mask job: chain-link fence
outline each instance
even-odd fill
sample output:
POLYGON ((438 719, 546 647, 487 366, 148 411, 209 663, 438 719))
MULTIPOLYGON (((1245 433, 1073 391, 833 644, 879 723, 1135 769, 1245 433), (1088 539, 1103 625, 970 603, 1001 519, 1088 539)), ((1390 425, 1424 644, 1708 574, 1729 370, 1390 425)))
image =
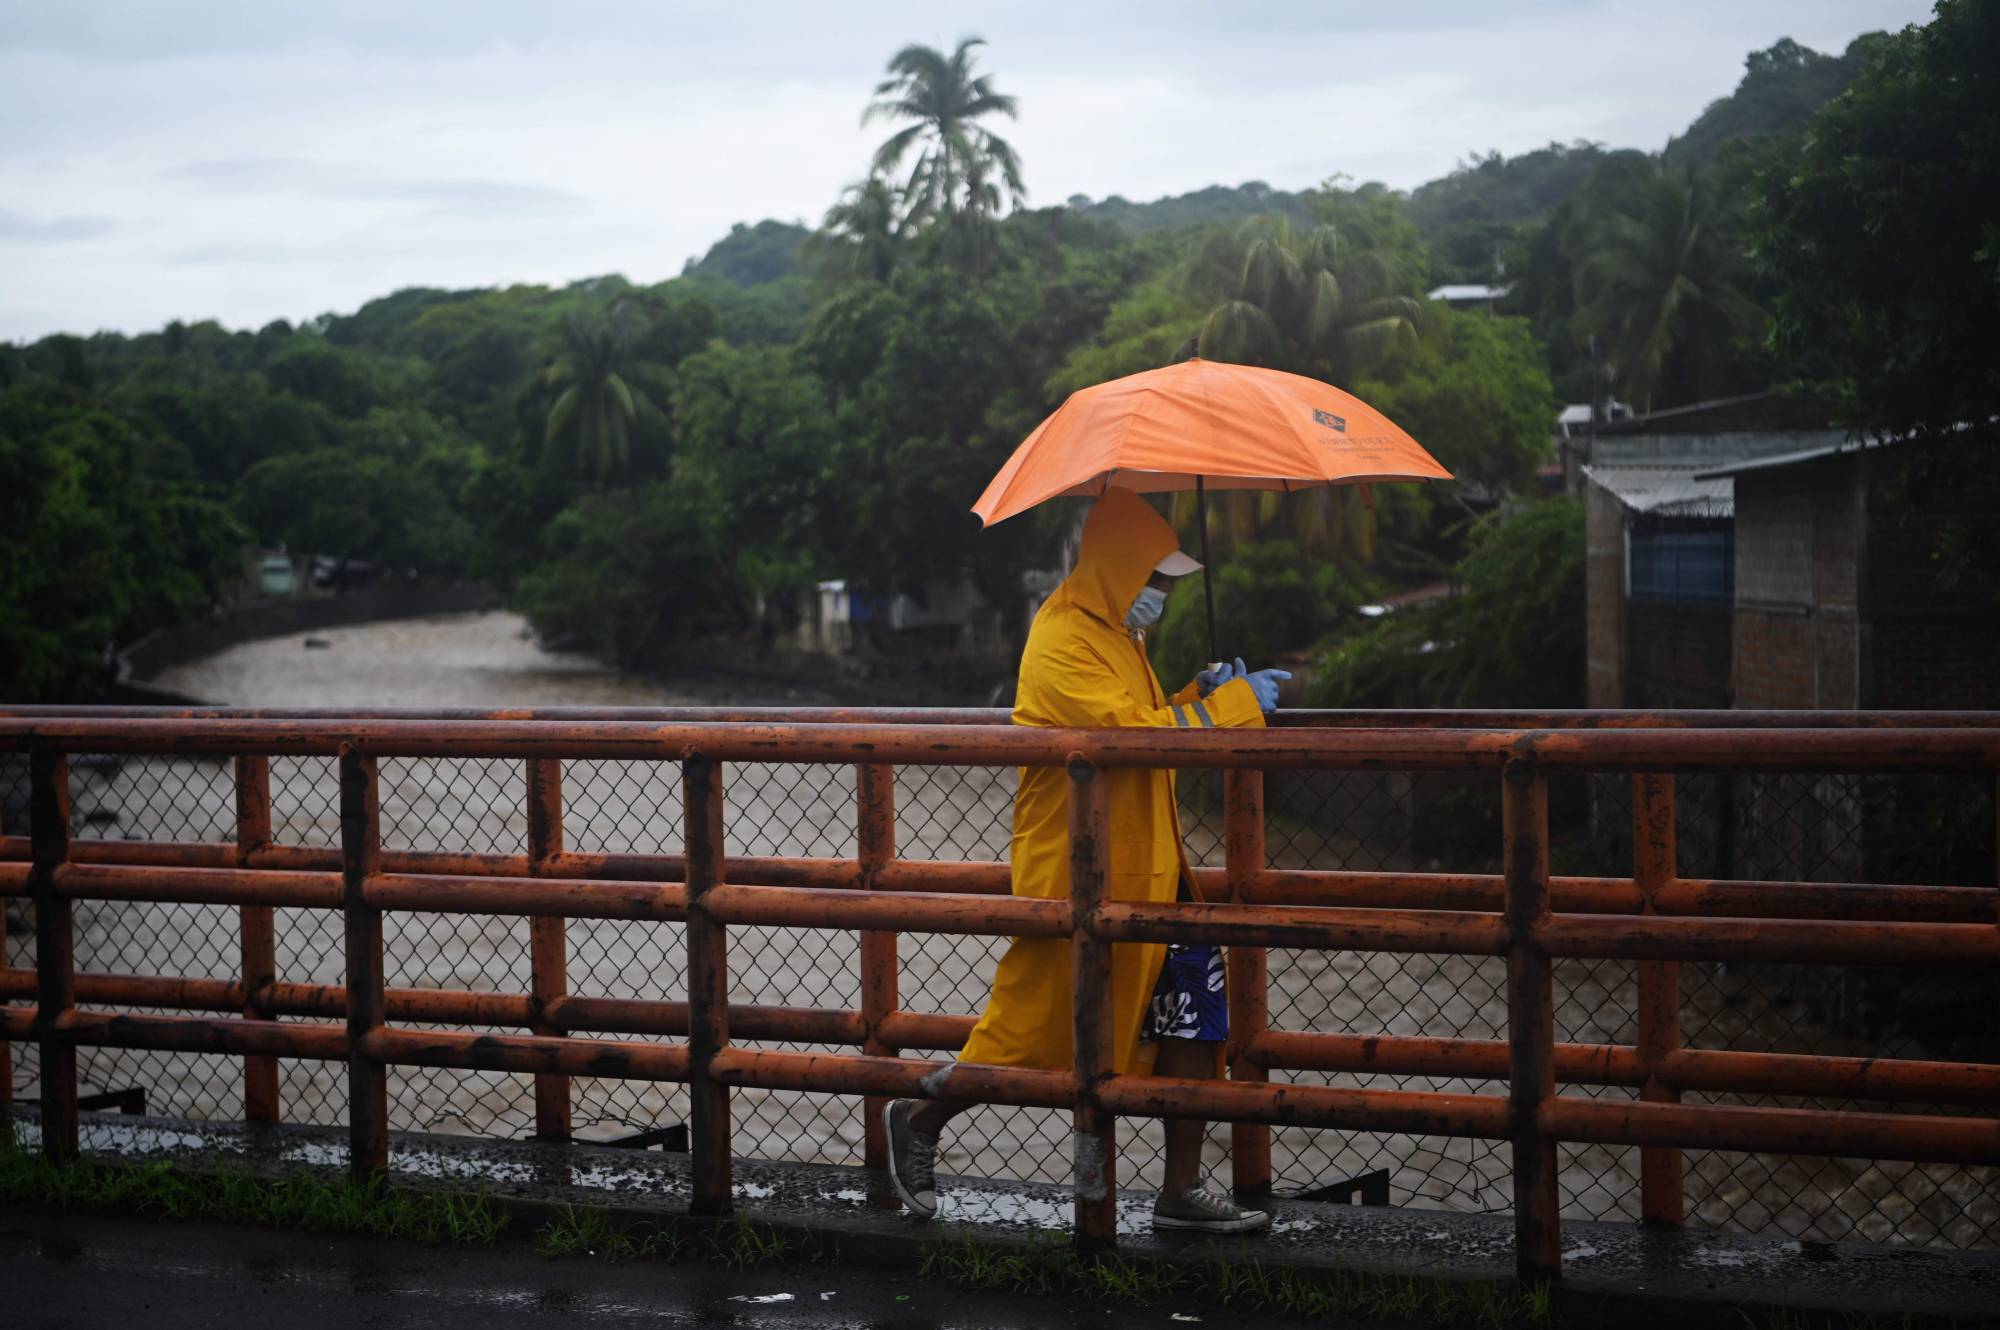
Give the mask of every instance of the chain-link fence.
MULTIPOLYGON (((1989 777, 1681 776, 1677 782, 1679 872, 1686 877, 1993 885, 1995 815, 1989 777)), ((1994 978, 1962 972, 1681 964, 1682 1037, 1691 1048, 1995 1060, 1994 978)), ((1800 1237, 2000 1247, 2000 1170, 1691 1150, 1686 1156, 1687 1213, 1699 1224, 1800 1237)), ((1497 872, 1500 794, 1494 778, 1367 771, 1272 773, 1266 787, 1268 864, 1281 868, 1497 872)), ((1268 960, 1273 1029, 1505 1040, 1504 960, 1493 958, 1272 950, 1268 960)), ((1276 1185, 1300 1192, 1384 1168, 1397 1204, 1482 1212, 1511 1209, 1510 1162, 1503 1142, 1277 1127, 1271 1143, 1276 1185)), ((71 761, 75 836, 224 843, 235 839, 234 775, 227 759, 110 757, 71 761)), ((522 768, 516 761, 384 759, 380 789, 384 849, 521 854, 526 838, 522 768)), ((840 766, 735 764, 725 776, 729 854, 851 857, 855 854, 855 771, 840 766)), ((235 910, 198 905, 84 901, 77 906, 78 971, 235 978, 240 966, 235 910)), ((683 815, 677 762, 571 760, 563 765, 565 849, 582 853, 678 853, 683 815)), ((513 993, 528 991, 528 923, 518 918, 392 912, 384 928, 388 985, 513 993)), ((1005 859, 1015 773, 1008 769, 907 767, 896 776, 897 852, 907 859, 1005 859)), ((858 937, 837 930, 730 929, 731 1001, 851 1009, 860 1005, 858 937)), ((569 991, 579 995, 660 1000, 686 993, 683 926, 574 919, 567 926, 569 991)), ((403 1066, 390 1070, 392 1126, 502 1136, 527 1135, 535 1121, 530 1076, 403 1066)), ((863 1147, 859 1099, 741 1088, 732 1094, 737 1152, 757 1158, 859 1163, 863 1147)), ((143 1086, 153 1111, 196 1118, 242 1114, 241 1060, 213 1055, 87 1048, 78 1051, 85 1092, 143 1086)), ((946 1170, 1001 1179, 1068 1177, 1068 1112, 984 1105, 960 1119, 945 1147, 946 1170)), ((1556 874, 1630 877, 1630 780, 1561 775, 1551 780, 1551 857, 1556 874)), ((906 933, 900 940, 899 1006, 914 1012, 977 1013, 1006 940, 906 933)), ((1633 1044, 1638 1020, 1632 963, 1564 960, 1554 968, 1558 1040, 1633 1044)), ((337 780, 330 758, 271 760, 272 837, 280 846, 338 844, 337 780)), ((1565 1216, 1630 1220, 1640 1215, 1637 1148, 1563 1144, 1560 1177, 1565 1216)), ((572 1090, 579 1134, 622 1134, 684 1121, 687 1095, 680 1085, 576 1077, 572 1090)), ((340 983, 343 964, 341 918, 329 911, 282 909, 276 925, 280 979, 340 983)), ((341 1122, 348 1106, 340 1066, 282 1061, 282 1112, 289 1121, 341 1122)), ((1196 864, 1222 863, 1220 776, 1187 772, 1180 790, 1189 853, 1196 864)), ((1276 1071, 1278 1081, 1499 1094, 1504 1084, 1433 1077, 1276 1071)), ((1143 1186, 1158 1179, 1160 1124, 1133 1120, 1122 1125, 1122 1177, 1143 1186)), ((0 816, 8 833, 25 833, 25 765, 0 766, 0 816)), ((8 964, 33 966, 32 931, 18 902, 8 932, 8 964)), ((34 1046, 15 1044, 16 1093, 36 1094, 34 1046)), ((1689 1095, 1690 1101, 1800 1104, 1766 1097, 1689 1095)), ((1631 1096, 1623 1087, 1567 1087, 1565 1094, 1631 1096)), ((1211 1164, 1220 1166, 1228 1132, 1210 1131, 1211 1164)))

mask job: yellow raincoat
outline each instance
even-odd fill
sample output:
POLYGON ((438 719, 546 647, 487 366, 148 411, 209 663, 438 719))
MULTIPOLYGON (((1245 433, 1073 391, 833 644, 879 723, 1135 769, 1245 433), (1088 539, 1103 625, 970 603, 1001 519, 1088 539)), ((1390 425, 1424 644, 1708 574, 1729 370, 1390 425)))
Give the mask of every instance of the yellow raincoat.
MULTIPOLYGON (((1123 624, 1124 615, 1160 560, 1179 546, 1170 525, 1130 490, 1111 489, 1098 501, 1085 523, 1077 567, 1038 611, 1019 667, 1014 724, 1067 727, 1262 727, 1263 717, 1248 682, 1233 679, 1202 700, 1193 684, 1166 698, 1140 643, 1123 624)), ((1066 1068, 1074 1058, 1069 943, 1066 939, 1015 939, 998 967, 989 1004, 959 1056, 970 1063, 1066 1068)), ((1108 768, 1109 895, 1117 901, 1175 901, 1185 864, 1171 769, 1108 768)), ((1069 895, 1068 778, 1062 767, 1021 768, 1015 805, 1011 851, 1013 895, 1063 899, 1069 895)), ((1152 1051, 1138 1036, 1165 953, 1164 944, 1122 943, 1113 946, 1114 1063, 1122 1073, 1150 1070, 1152 1051)))

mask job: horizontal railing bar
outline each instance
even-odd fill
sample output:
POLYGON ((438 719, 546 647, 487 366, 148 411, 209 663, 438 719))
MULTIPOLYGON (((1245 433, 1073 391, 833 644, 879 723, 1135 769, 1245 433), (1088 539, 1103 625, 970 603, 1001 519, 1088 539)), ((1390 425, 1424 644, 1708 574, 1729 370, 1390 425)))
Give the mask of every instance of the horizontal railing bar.
MULTIPOLYGON (((1741 1051, 1681 1049, 1668 1052, 1654 1069, 1661 1084, 1681 1091, 1821 1097, 1834 1096, 1908 1102, 1993 1104, 2000 1101, 2000 1064, 1861 1058, 1741 1051)), ((1505 1081, 1510 1071, 1507 1041, 1388 1035, 1375 1036, 1270 1030, 1253 1038, 1247 1051, 1265 1069, 1310 1070, 1366 1075, 1417 1075, 1505 1081)), ((1647 1073, 1636 1048, 1629 1045, 1554 1044, 1556 1080, 1564 1085, 1644 1085, 1647 1073)))
POLYGON ((1011 712, 1005 708, 728 707, 564 706, 524 708, 356 708, 336 707, 248 708, 220 706, 147 706, 28 704, 0 707, 0 718, 126 718, 155 720, 450 721, 628 722, 654 724, 689 723, 968 725, 1009 723, 1011 712))
MULTIPOLYGON (((59 1017, 55 1025, 62 1038, 78 1045, 188 1052, 289 1057, 316 1060, 336 1061, 348 1058, 346 1029, 338 1025, 191 1016, 165 1016, 72 1010, 59 1017)), ((9 1039, 40 1037, 35 1027, 37 1008, 10 1006, 0 1008, 0 1030, 9 1039)))
POLYGON ((675 883, 558 880, 549 878, 505 879, 384 873, 368 878, 362 885, 362 898, 369 907, 381 910, 613 919, 661 922, 684 922, 687 912, 686 886, 675 883))
POLYGON ((1701 1092, 1855 1098, 1926 1103, 2000 1104, 2000 1064, 1852 1057, 1683 1048, 1666 1052, 1657 1068, 1660 1080, 1676 1089, 1701 1092))
POLYGON ((1066 937, 1071 933, 1073 912, 1069 900, 1010 896, 989 898, 939 893, 902 892, 893 894, 808 888, 781 889, 730 884, 708 889, 698 906, 713 920, 726 924, 825 929, 847 929, 1036 937, 1066 937))
POLYGON ((1766 729, 1627 729, 1517 730, 1317 727, 1253 730, 1065 729, 1007 725, 935 726, 862 724, 794 725, 695 722, 655 725, 624 722, 200 720, 0 717, 0 749, 238 754, 332 754, 342 746, 370 756, 432 757, 672 759, 696 751, 714 760, 796 763, 897 763, 931 765, 1061 765, 1075 755, 1100 766, 1171 766, 1268 769, 1494 770, 1511 758, 1532 758, 1546 770, 1815 772, 1992 770, 2000 767, 2000 729, 1985 727, 1766 729))
POLYGON ((1837 920, 1806 920, 1558 915, 1537 930, 1542 945, 1551 956, 1585 959, 1634 959, 1864 965, 1991 964, 2000 960, 2000 930, 1988 925, 1837 920))
POLYGON ((1630 1100, 1590 1099, 1559 1095, 1544 1102, 1538 1119, 1542 1130, 1562 1141, 1966 1164, 2000 1164, 2000 1119, 1735 1106, 1672 1104, 1630 1100))
MULTIPOLYGON (((1654 897, 1654 912, 1668 916, 1974 923, 2000 920, 2000 890, 1988 887, 1706 879, 1679 879, 1664 885, 1654 897)), ((1498 910, 1503 890, 1499 875, 1281 869, 1261 871, 1249 880, 1246 898, 1250 904, 1424 910, 1498 910)), ((242 857, 232 843, 85 840, 72 842, 75 865, 230 869, 240 860, 259 872, 338 873, 338 851, 327 847, 267 846, 242 857)), ((877 891, 1008 895, 1011 867, 1003 861, 895 860, 878 868, 874 886, 877 891)), ((734 884, 855 889, 862 885, 859 863, 839 858, 744 856, 725 860, 725 877, 734 884)), ((685 869, 682 855, 572 854, 553 856, 541 881, 563 880, 679 883, 685 869)), ((526 857, 385 850, 382 859, 387 873, 406 876, 526 878, 526 857)), ((1635 883, 1623 878, 1553 877, 1552 902, 1557 913, 1637 914, 1642 900, 1635 883)), ((0 897, 27 894, 27 837, 0 837, 0 897)), ((1195 880, 1210 900, 1226 896, 1228 883, 1221 868, 1195 868, 1195 880)), ((563 913, 549 907, 529 908, 495 895, 494 913, 563 913)), ((155 897, 233 903, 245 900, 223 886, 211 894, 155 897)), ((91 890, 90 898, 147 899, 148 895, 121 887, 119 895, 91 890)), ((312 901, 274 900, 267 903, 310 905, 312 901)))
POLYGON ((26 719, 0 719, 0 749, 36 747, 67 751, 201 754, 332 755, 342 747, 375 757, 677 759, 692 751, 714 760, 772 763, 902 763, 928 765, 1062 765, 1076 754, 1099 765, 1255 767, 1344 766, 1392 769, 1493 770, 1515 751, 1522 736, 1512 732, 1416 731, 1063 729, 1008 725, 962 726, 809 725, 508 721, 373 721, 26 719))
MULTIPOLYGON (((1541 1129, 1564 1141, 1897 1159, 1968 1164, 2000 1164, 2000 1120, 1819 1110, 1671 1104, 1558 1096, 1540 1110, 1541 1129)), ((1116 1076, 1096 1087, 1099 1101, 1118 1114, 1498 1138, 1508 1133, 1508 1102, 1502 1097, 1144 1077, 1116 1076)), ((863 1056, 724 1049, 710 1065, 723 1083, 853 1094, 895 1094, 1060 1107, 1073 1103, 1074 1079, 1066 1072, 863 1056)), ((677 1081, 688 1077, 687 1047, 564 1037, 498 1035, 382 1028, 368 1034, 363 1052, 385 1063, 677 1081)), ((348 1057, 346 1029, 332 1024, 71 1011, 56 1022, 60 1037, 80 1045, 331 1060, 348 1057)), ((0 1007, 0 1033, 12 1040, 37 1036, 36 1008, 0 1007)), ((1752 1054, 1715 1054, 1709 1065, 1746 1064, 1752 1054)))
POLYGON ((932 1051, 954 1051, 963 1047, 977 1021, 976 1017, 968 1015, 895 1011, 887 1014, 881 1022, 877 1036, 880 1042, 888 1047, 932 1051))
MULTIPOLYGON (((2000 890, 1989 887, 1680 878, 1663 886, 1654 898, 1654 912, 1669 916, 1974 923, 2000 921, 2000 890)), ((1306 870, 1263 870, 1249 880, 1246 898, 1250 904, 1429 910, 1497 910, 1503 893, 1500 875, 1306 870)), ((1008 895, 1011 869, 1004 861, 894 860, 878 869, 874 890, 1008 895)), ((232 843, 85 840, 73 841, 72 860, 79 866, 233 868, 240 854, 232 843)), ((853 889, 862 885, 859 863, 841 858, 745 856, 725 860, 725 877, 735 884, 853 889)), ((676 882, 685 872, 680 855, 572 854, 553 856, 542 880, 676 882)), ((383 866, 391 875, 525 879, 526 857, 384 851, 383 866)), ((1637 914, 1642 900, 1635 883, 1625 878, 1553 877, 1550 886, 1557 913, 1637 914)), ((241 858, 252 870, 338 873, 337 849, 283 846, 258 849, 241 858)), ((0 837, 0 896, 27 894, 27 837, 0 837)), ((1220 868, 1195 868, 1196 882, 1211 900, 1225 896, 1228 884, 1220 868)), ((542 913, 496 903, 495 913, 542 913)), ((145 899, 136 893, 115 898, 145 899)))
POLYGON ((1686 917, 1750 917, 1780 919, 1857 920, 1947 923, 1992 923, 2000 920, 2000 890, 1991 887, 1693 879, 1678 879, 1663 885, 1652 899, 1656 913, 1686 917))
MULTIPOLYGON (((2000 1101, 2000 1064, 1864 1058, 1685 1048, 1668 1054, 1656 1071, 1661 1082, 1682 1091, 1851 1097, 1929 1103, 2000 1101)), ((1273 1069, 1506 1080, 1509 1048, 1505 1041, 1271 1031, 1256 1037, 1247 1051, 1260 1065, 1273 1069)), ((240 1011, 245 995, 240 981, 176 976, 76 975, 78 1001, 198 1011, 240 1011)), ((686 1035, 685 1002, 566 996, 547 1005, 543 1018, 555 1028, 585 1032, 686 1035)), ((386 1013, 397 1020, 475 1025, 527 1025, 534 1007, 528 995, 388 988, 386 1013)), ((856 1011, 731 1004, 730 1027, 739 1038, 860 1045, 866 1026, 856 1011)), ((1635 1049, 1622 1045, 1556 1044, 1556 1077, 1563 1084, 1637 1086, 1645 1079, 1635 1049)), ((962 1046, 976 1019, 968 1015, 894 1012, 884 1020, 879 1037, 891 1047, 950 1051, 962 1046)), ((281 982, 268 987, 264 1005, 277 1014, 339 1018, 345 1015, 344 987, 281 982)), ((31 969, 0 969, 0 999, 33 999, 37 980, 31 969)))
POLYGON ((526 1073, 582 1075, 657 1081, 687 1081, 691 1056, 686 1046, 547 1036, 474 1034, 378 1027, 362 1038, 363 1055, 390 1065, 412 1065, 526 1073))
MULTIPOLYGON (((237 868, 305 872, 340 872, 340 850, 332 846, 265 845, 244 852, 233 842, 157 841, 79 837, 71 841, 69 860, 74 863, 146 867, 197 868, 237 868)), ((512 855, 384 850, 380 859, 387 871, 449 875, 520 878, 528 876, 528 862, 524 855, 512 855)), ((8 862, 30 858, 30 840, 24 836, 0 836, 0 874, 8 862)))
MULTIPOLYGON (((1794 882, 1770 880, 1679 879, 1662 886, 1652 900, 1655 913, 1677 916, 1985 923, 2000 919, 2000 890, 1989 887, 1794 882)), ((1503 897, 1503 880, 1498 874, 1441 874, 1267 869, 1250 879, 1246 899, 1257 904, 1336 905, 1372 908, 1498 910, 1503 897)), ((1644 899, 1631 878, 1551 877, 1552 906, 1557 913, 1638 914, 1644 899)), ((1196 875, 1204 890, 1219 894, 1224 884, 1222 870, 1197 870, 1196 875)))
POLYGON ((1075 1078, 1070 1072, 1037 1068, 993 1066, 847 1054, 802 1053, 724 1048, 709 1063, 713 1077, 725 1085, 894 1097, 949 1098, 1034 1107, 1069 1108, 1075 1103, 1075 1078))
MULTIPOLYGON (((83 718, 308 720, 623 721, 659 724, 688 721, 823 724, 985 725, 1007 723, 1012 712, 1003 708, 721 707, 602 707, 570 706, 496 709, 352 708, 248 708, 39 704, 0 707, 0 718, 83 718)), ((1551 709, 1334 709, 1286 708, 1267 717, 1267 725, 1283 728, 1494 728, 1539 730, 1625 728, 1920 728, 2000 726, 2000 711, 1916 711, 1551 709)))
MULTIPOLYGON (((241 1011, 246 997, 241 981, 177 976, 78 974, 75 993, 81 1002, 200 1011, 241 1011)), ((527 1026, 535 1019, 536 1005, 531 995, 420 988, 387 988, 386 1015, 399 1021, 487 1026, 527 1026)), ((556 1028, 585 1032, 686 1035, 688 1027, 686 1002, 565 996, 544 1005, 541 1018, 556 1028)), ((732 1032, 744 1038, 860 1045, 866 1027, 858 1011, 732 1003, 729 1009, 732 1032)), ((279 982, 264 987, 259 1003, 276 1015, 345 1018, 347 993, 344 985, 279 982)), ((33 969, 0 968, 0 999, 34 999, 38 989, 33 969)))
MULTIPOLYGON (((1333 870, 1266 869, 1248 879, 1246 898, 1252 904, 1498 912, 1503 902, 1504 882, 1498 874, 1416 873, 1333 870)), ((1552 903, 1556 909, 1597 913, 1639 913, 1644 899, 1631 878, 1558 877, 1551 879, 1552 903)), ((1226 893, 1224 869, 1197 869, 1197 882, 1212 899, 1226 893)))
POLYGON ((1498 1139, 1509 1134, 1508 1102, 1504 1096, 1356 1089, 1271 1083, 1128 1076, 1113 1076, 1097 1086, 1097 1098, 1108 1109, 1120 1115, 1241 1122, 1498 1139))
MULTIPOLYGON (((936 892, 977 895, 1008 895, 1011 891, 1011 866, 1003 861, 948 861, 897 859, 883 864, 876 869, 872 884, 873 890, 895 892, 936 892)), ((732 876, 731 880, 748 881, 732 876)))
MULTIPOLYGON (((1413 1075, 1504 1081, 1510 1076, 1510 1045, 1505 1041, 1389 1035, 1360 1035, 1268 1030, 1252 1039, 1246 1051, 1260 1066, 1272 1070, 1306 1070, 1382 1075, 1413 1075)), ((1639 1086, 1645 1082, 1645 1069, 1636 1049, 1629 1045, 1554 1044, 1556 1079, 1565 1084, 1639 1086)))
POLYGON ((1447 954, 1496 955, 1505 950, 1507 927, 1500 915, 1444 911, 1404 911, 1221 904, 1112 902, 1101 907, 1090 923, 1093 935, 1116 941, 1208 942, 1228 945, 1447 954))
MULTIPOLYGON (((686 1036, 690 1028, 686 1002, 594 997, 563 996, 546 1003, 543 1019, 554 1028, 568 1030, 686 1036)), ((733 1038, 780 1040, 792 1042, 860 1045, 866 1036, 866 1024, 858 1010, 805 1008, 733 1003, 728 1006, 728 1025, 733 1038)))
POLYGON ((80 863, 66 863, 53 870, 56 893, 68 899, 146 901, 336 909, 342 904, 342 884, 339 874, 212 868, 172 868, 80 863))

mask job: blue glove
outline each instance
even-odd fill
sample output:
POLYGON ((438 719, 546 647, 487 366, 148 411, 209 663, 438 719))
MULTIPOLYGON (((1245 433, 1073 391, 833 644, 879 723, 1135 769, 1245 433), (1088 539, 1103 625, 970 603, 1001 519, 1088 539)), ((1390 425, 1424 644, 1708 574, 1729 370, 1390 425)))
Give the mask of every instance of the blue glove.
POLYGON ((1242 676, 1249 682, 1261 710, 1268 714, 1276 709, 1278 697, 1278 684, 1280 680, 1289 680, 1292 676, 1289 671, 1273 668, 1259 671, 1242 676))
POLYGON ((1238 657, 1233 664, 1221 663, 1199 672, 1195 679, 1200 697, 1206 698, 1219 687, 1233 678, 1241 677, 1247 673, 1243 659, 1238 657))

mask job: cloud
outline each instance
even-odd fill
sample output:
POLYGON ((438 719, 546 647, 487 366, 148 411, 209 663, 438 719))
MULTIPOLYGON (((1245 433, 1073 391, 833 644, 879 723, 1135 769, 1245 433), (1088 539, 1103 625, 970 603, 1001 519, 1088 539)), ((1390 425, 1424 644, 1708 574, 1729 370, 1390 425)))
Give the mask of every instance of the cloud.
POLYGON ((858 120, 890 54, 910 41, 946 47, 970 32, 989 38, 980 66, 1021 103, 1019 119, 998 126, 1021 154, 1036 205, 1081 193, 1143 200, 1248 178, 1295 190, 1337 173, 1408 189, 1489 148, 1514 153, 1578 137, 1655 150, 1740 78, 1744 53, 1787 35, 1819 50, 1838 50, 1858 31, 1922 21, 1930 0, 1694 0, 1665 21, 1656 0, 1402 0, 1391 6, 1351 0, 1151 0, 1145 7, 1034 0, 978 9, 907 0, 835 8, 800 0, 734 6, 630 0, 336 0, 280 5, 266 0, 0 0, 0 126, 0 244, 34 261, 7 264, 0 337, 63 327, 132 329, 209 315, 243 327, 350 307, 403 285, 480 286, 622 272, 641 282, 669 277, 738 221, 817 215, 862 173, 885 128, 858 120))
POLYGON ((59 244, 99 238, 116 229, 116 224, 111 218, 96 216, 63 216, 41 221, 12 211, 0 209, 0 242, 34 244, 59 244))
POLYGON ((355 201, 403 202, 426 205, 432 215, 511 213, 553 213, 581 206, 586 200, 577 192, 544 184, 494 179, 406 176, 373 173, 333 163, 281 157, 242 157, 184 163, 161 171, 162 179, 190 185, 208 193, 232 195, 284 195, 355 201))

